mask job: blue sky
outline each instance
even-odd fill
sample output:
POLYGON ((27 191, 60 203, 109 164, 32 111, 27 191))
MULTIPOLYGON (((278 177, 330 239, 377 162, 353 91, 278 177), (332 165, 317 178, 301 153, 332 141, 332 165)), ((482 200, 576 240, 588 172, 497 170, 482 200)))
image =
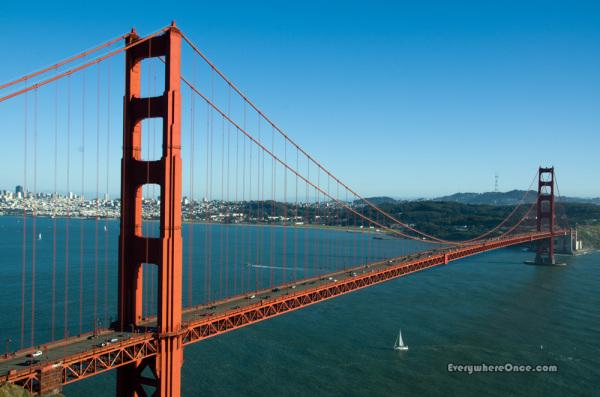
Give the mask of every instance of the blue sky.
MULTIPOLYGON (((174 20, 230 78, 294 138, 335 173, 362 194, 401 197, 436 196, 461 191, 488 191, 494 188, 494 174, 498 172, 501 191, 527 187, 538 165, 556 165, 562 195, 600 196, 600 2, 519 1, 327 2, 177 2, 97 2, 93 6, 78 2, 29 2, 25 8, 22 2, 3 2, 0 18, 3 28, 3 60, 0 64, 0 82, 4 82, 136 27, 142 33, 150 33, 174 20)), ((0 169, 1 188, 12 187, 12 179, 0 169)))

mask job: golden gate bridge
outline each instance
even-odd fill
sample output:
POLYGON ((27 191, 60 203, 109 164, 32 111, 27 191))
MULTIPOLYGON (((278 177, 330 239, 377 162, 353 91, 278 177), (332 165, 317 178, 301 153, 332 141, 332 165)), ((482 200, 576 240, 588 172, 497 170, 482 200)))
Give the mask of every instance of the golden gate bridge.
POLYGON ((540 167, 520 202, 496 225, 475 238, 452 242, 421 230, 359 194, 300 146, 260 109, 174 24, 143 37, 132 31, 42 69, 0 85, 0 102, 11 115, 22 114, 22 126, 11 125, 12 130, 22 129, 24 162, 6 162, 8 171, 22 176, 23 189, 13 202, 21 230, 21 297, 13 306, 20 308, 20 334, 7 336, 7 348, 0 360, 0 379, 21 386, 35 394, 52 393, 71 383, 113 370, 117 371, 117 396, 179 396, 184 350, 187 345, 363 288, 488 251, 521 244, 534 244, 537 264, 554 264, 554 239, 569 235, 567 216, 556 216, 561 206, 553 167, 540 167), (118 247, 114 247, 104 232, 112 225, 104 208, 112 206, 120 215, 118 247), (41 255, 41 218, 50 215, 51 247, 41 255), (332 230, 348 232, 346 244, 319 236, 332 230), (109 200, 111 181, 120 181, 120 200, 109 200), (372 240, 383 235, 397 247, 387 251, 372 240), (43 186, 51 186, 50 205, 41 200, 43 186), (122 148, 113 149, 112 131, 122 136, 122 148), (52 308, 41 316, 41 293, 52 308), (112 86, 124 84, 124 97, 118 99, 112 86), (37 275, 42 265, 50 267, 46 277, 37 275), (114 306, 108 302, 115 292, 119 299, 114 306), (537 181, 537 195, 530 190, 537 181), (94 198, 86 201, 90 189, 94 198), (86 228, 92 221, 91 236, 86 228))

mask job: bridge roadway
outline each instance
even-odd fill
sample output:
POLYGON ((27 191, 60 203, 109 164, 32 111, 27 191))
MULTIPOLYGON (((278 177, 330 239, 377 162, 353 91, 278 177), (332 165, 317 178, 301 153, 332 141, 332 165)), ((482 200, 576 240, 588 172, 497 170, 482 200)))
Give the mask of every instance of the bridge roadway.
MULTIPOLYGON (((437 249, 395 258, 288 284, 272 289, 236 296, 213 304, 184 309, 181 341, 186 345, 214 336, 365 287, 483 252, 552 237, 566 236, 566 231, 534 232, 499 239, 492 239, 457 248, 437 249)), ((103 330, 95 337, 91 333, 54 342, 38 347, 44 354, 38 362, 31 363, 26 355, 38 349, 23 350, 0 359, 0 380, 22 385, 34 393, 43 393, 57 389, 64 385, 155 355, 157 346, 155 319, 148 319, 131 332, 120 332, 112 330, 103 330), (104 346, 100 344, 112 339, 118 340, 104 346)))

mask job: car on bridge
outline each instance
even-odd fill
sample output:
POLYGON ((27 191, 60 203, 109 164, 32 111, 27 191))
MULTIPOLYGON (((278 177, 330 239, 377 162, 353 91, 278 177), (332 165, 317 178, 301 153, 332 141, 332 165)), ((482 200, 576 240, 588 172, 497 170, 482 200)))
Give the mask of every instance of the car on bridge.
POLYGON ((38 350, 34 352, 28 354, 27 357, 33 358, 37 358, 42 356, 43 354, 44 353, 40 350, 38 350))

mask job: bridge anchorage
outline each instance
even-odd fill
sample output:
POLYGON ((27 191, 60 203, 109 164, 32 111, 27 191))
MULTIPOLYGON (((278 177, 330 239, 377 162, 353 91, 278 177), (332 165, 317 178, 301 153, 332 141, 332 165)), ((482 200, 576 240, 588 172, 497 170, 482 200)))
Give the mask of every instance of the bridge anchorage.
MULTIPOLYGON (((107 343, 101 343, 96 332, 70 337, 66 334, 43 346, 26 345, 20 350, 9 354, 8 338, 6 352, 0 359, 0 380, 21 386, 35 395, 45 395, 57 392, 65 385, 114 370, 117 374, 116 395, 120 397, 147 396, 179 397, 181 390, 181 374, 184 347, 194 343, 364 288, 485 252, 512 246, 530 244, 536 248, 535 264, 555 264, 555 240, 569 234, 555 214, 555 185, 554 168, 539 168, 537 198, 534 202, 525 195, 519 204, 493 229, 467 241, 447 241, 418 230, 360 196, 326 169, 283 132, 222 74, 174 24, 143 38, 134 32, 124 35, 125 45, 78 67, 0 97, 0 102, 42 87, 119 53, 125 52, 125 95, 123 99, 123 131, 119 244, 118 251, 117 320, 99 333, 107 343), (190 88, 190 94, 204 102, 211 113, 219 117, 225 143, 226 122, 242 138, 241 163, 241 197, 212 199, 224 207, 232 202, 239 206, 234 212, 247 217, 240 222, 247 232, 234 243, 226 239, 225 249, 241 240, 235 250, 238 279, 233 275, 233 293, 228 293, 227 267, 224 276, 225 292, 211 295, 198 304, 189 297, 185 310, 182 303, 183 256, 182 231, 182 110, 181 83, 190 88), (247 109, 253 109, 258 116, 258 140, 252 135, 249 128, 202 93, 181 72, 182 41, 186 43, 228 87, 228 94, 240 96, 243 109, 240 118, 245 121, 247 109), (274 280, 272 275, 259 284, 259 271, 266 259, 258 257, 258 233, 252 242, 247 230, 259 228, 261 234, 272 224, 282 231, 282 259, 273 258, 275 249, 269 244, 270 268, 286 269, 286 248, 295 262, 288 275, 274 280), (239 203, 252 202, 257 207, 265 205, 264 184, 265 158, 271 162, 274 175, 271 179, 274 198, 276 182, 284 184, 283 215, 251 213, 239 203), (142 227, 142 188, 149 183, 160 187, 159 207, 160 233, 157 238, 144 235, 142 227), (326 228, 296 227, 309 222, 310 210, 314 211, 312 220, 333 218, 334 222, 323 225, 348 232, 348 253, 332 245, 319 249, 317 239, 308 241, 309 232, 325 233, 326 228), (143 160, 142 151, 143 121, 151 118, 162 119, 162 152, 157 160, 143 160), (158 57, 164 64, 164 90, 155 94, 141 85, 142 61, 158 57), (420 250, 380 251, 368 257, 376 239, 391 240, 397 237, 400 246, 410 240, 420 250), (320 256, 343 258, 343 264, 318 272, 320 256), (144 281, 144 271, 150 267, 158 273, 155 292, 144 281), (271 125, 271 145, 260 140, 260 123, 271 125), (306 200, 298 199, 299 184, 306 186, 306 200), (278 153, 272 140, 279 135, 283 144, 278 153), (299 231, 307 249, 303 253, 298 247, 299 231), (529 208, 524 215, 518 211, 525 202, 529 208), (148 295, 156 295, 156 305, 149 303, 148 295), (307 271, 296 278, 296 272, 302 267, 307 271), (295 190, 295 200, 285 195, 295 190), (298 212, 299 207, 310 209, 304 214, 298 212), (271 222, 272 218, 285 219, 279 223, 271 222), (246 176, 254 188, 245 185, 246 176)), ((187 255, 196 241, 188 237, 187 255)), ((210 290, 210 272, 203 288, 210 290)), ((0 87, 6 88, 24 80, 20 79, 0 87)), ((205 267, 208 272, 212 263, 209 255, 205 267)), ((240 189, 237 178, 232 190, 240 189)), ((534 177, 527 192, 533 192, 534 177)), ((193 282, 188 270, 188 283, 193 282)), ((108 44, 120 42, 120 37, 108 44)), ((221 166, 221 185, 224 179, 221 166)))

